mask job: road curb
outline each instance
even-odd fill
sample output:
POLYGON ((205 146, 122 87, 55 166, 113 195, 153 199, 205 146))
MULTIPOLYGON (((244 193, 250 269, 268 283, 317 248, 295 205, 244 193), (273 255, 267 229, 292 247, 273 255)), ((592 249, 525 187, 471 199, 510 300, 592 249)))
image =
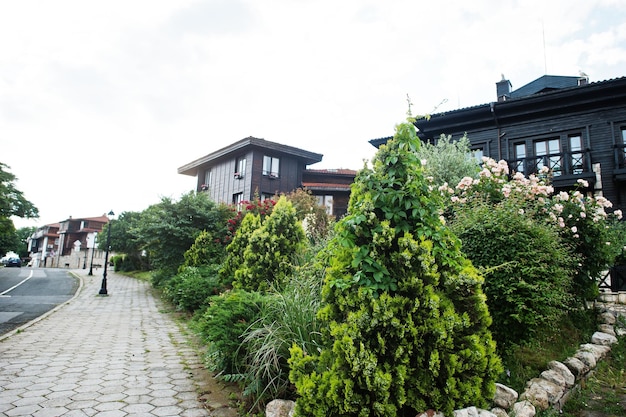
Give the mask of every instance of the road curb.
POLYGON ((19 327, 1 336, 0 337, 0 342, 5 340, 18 333, 19 333, 38 322, 46 318, 58 310, 70 303, 80 295, 84 286, 83 276, 72 271, 68 271, 70 274, 79 280, 79 286, 75 293, 73 297, 66 301, 62 303, 38 317, 19 327))

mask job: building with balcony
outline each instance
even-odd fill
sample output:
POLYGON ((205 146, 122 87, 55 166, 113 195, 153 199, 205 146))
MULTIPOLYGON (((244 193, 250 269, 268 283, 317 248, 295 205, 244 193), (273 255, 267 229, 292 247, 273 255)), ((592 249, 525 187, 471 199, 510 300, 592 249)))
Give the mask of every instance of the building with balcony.
MULTIPOLYGON (((458 139, 466 133, 476 155, 507 161, 512 171, 523 172, 526 176, 537 172, 544 166, 549 168, 552 174, 552 183, 556 190, 563 190, 576 186, 578 178, 589 182, 588 192, 608 198, 616 209, 626 210, 626 77, 604 81, 590 83, 586 76, 569 77, 545 75, 515 90, 511 89, 511 82, 503 77, 496 85, 496 101, 462 109, 434 114, 428 119, 420 119, 415 122, 420 140, 435 144, 442 133, 458 139)), ((377 147, 386 142, 388 137, 369 141, 377 147)))

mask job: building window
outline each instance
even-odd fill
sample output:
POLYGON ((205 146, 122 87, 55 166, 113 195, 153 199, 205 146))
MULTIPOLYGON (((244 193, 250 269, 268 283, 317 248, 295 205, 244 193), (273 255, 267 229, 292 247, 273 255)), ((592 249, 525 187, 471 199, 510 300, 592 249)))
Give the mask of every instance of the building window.
POLYGON ((549 139, 538 141, 534 143, 536 160, 535 167, 536 172, 540 171, 543 167, 547 167, 551 172, 553 176, 558 176, 562 174, 562 167, 559 142, 559 139, 549 139))
POLYGON ((235 168, 235 178, 243 178, 246 172, 246 159, 245 157, 241 157, 236 159, 235 168))
POLYGON ((243 193, 237 193, 233 195, 233 204, 238 207, 242 205, 244 201, 243 193))
POLYGON ((212 170, 210 169, 204 172, 204 181, 202 185, 201 186, 201 190, 204 191, 208 190, 209 187, 211 183, 212 175, 212 170))
POLYGON ((525 174, 525 165, 526 151, 526 147, 525 143, 518 143, 514 145, 514 150, 515 158, 513 171, 525 174))
POLYGON ((471 157, 475 159, 476 160, 478 164, 482 165, 483 164, 483 160, 482 159, 484 155, 484 150, 481 146, 480 148, 477 148, 471 149, 471 154, 470 152, 471 157))
POLYGON ((279 177, 279 158, 272 157, 268 156, 264 156, 263 163, 263 174, 272 177, 279 177))
POLYGON ((584 169, 583 161, 582 142, 582 138, 580 134, 578 134, 569 136, 570 159, 571 169, 571 174, 581 174, 584 169))
POLYGON ((325 207, 326 211, 327 214, 332 215, 333 213, 333 196, 331 195, 316 195, 316 197, 318 205, 325 207))

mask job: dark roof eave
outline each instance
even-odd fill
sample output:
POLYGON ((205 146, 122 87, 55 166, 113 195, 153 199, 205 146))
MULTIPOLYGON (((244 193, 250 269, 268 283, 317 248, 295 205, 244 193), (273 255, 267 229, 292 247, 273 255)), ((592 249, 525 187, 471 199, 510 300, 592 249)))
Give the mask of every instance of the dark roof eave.
POLYGON ((224 157, 237 151, 251 147, 256 147, 271 150, 280 153, 288 154, 302 159, 306 165, 313 164, 322 161, 323 155, 286 145, 284 145, 258 138, 252 137, 248 137, 216 151, 201 158, 195 160, 178 168, 178 173, 185 175, 196 176, 199 167, 224 157))
POLYGON ((565 88, 544 93, 521 97, 500 102, 494 102, 477 106, 432 115, 429 120, 421 119, 415 122, 415 126, 420 130, 420 136, 433 137, 437 135, 497 126, 496 124, 522 116, 526 118, 531 117, 535 114, 542 114, 546 115, 552 112, 562 113, 578 108, 592 105, 597 106, 604 102, 612 105, 626 97, 626 76, 617 79, 573 87, 565 88))

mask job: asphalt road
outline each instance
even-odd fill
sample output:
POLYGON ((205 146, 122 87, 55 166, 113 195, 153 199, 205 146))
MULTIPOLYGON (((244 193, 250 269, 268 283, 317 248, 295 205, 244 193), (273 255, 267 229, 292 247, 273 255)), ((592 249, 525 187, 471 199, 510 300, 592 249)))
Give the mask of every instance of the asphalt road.
POLYGON ((0 267, 0 336, 5 334, 29 322, 68 300, 73 296, 79 286, 79 280, 64 269, 25 268, 10 268, 0 267))

